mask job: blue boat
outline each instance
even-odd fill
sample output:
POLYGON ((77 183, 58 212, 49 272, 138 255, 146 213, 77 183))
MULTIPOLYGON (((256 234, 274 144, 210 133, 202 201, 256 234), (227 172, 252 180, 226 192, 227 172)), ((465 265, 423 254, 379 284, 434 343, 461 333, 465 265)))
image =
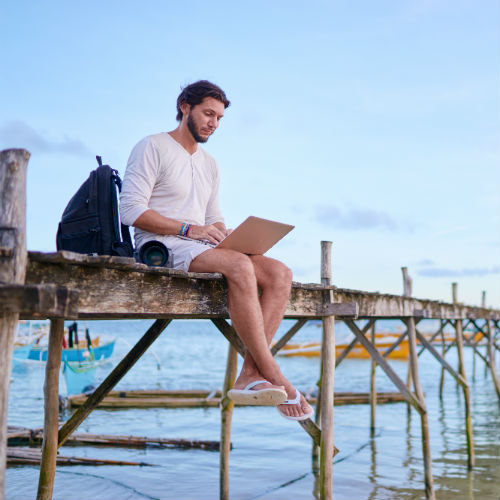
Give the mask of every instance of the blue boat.
MULTIPOLYGON (((89 347, 79 347, 63 348, 61 357, 62 361, 73 362, 96 361, 108 358, 112 355, 116 340, 114 337, 108 341, 98 345, 89 347)), ((28 359, 40 361, 46 361, 47 357, 48 346, 44 345, 33 345, 29 353, 28 359)))
POLYGON ((30 343, 32 344, 20 345, 14 345, 13 355, 13 359, 17 360, 28 359, 29 356, 32 348, 34 344, 34 342, 30 343))
POLYGON ((99 363, 94 361, 72 362, 64 361, 63 374, 65 378, 68 395, 79 394, 91 390, 95 387, 96 373, 99 363))

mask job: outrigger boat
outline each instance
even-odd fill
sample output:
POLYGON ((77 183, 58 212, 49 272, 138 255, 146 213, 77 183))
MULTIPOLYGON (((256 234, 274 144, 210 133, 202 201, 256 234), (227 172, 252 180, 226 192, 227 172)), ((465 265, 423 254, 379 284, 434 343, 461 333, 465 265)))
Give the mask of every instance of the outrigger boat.
MULTIPOLYGON (((84 331, 85 339, 78 339, 78 324, 75 322, 65 329, 63 340, 63 347, 61 357, 62 361, 74 362, 93 361, 109 358, 112 354, 115 346, 116 338, 112 338, 103 336, 98 336, 91 338, 87 327, 84 331)), ((29 331, 19 332, 15 341, 14 353, 14 357, 18 359, 25 359, 45 362, 47 360, 49 327, 48 323, 42 323, 37 329, 33 330, 30 324, 29 331)))
POLYGON ((70 362, 64 360, 63 371, 68 395, 80 394, 92 389, 95 388, 96 372, 100 362, 96 361, 70 362))
MULTIPOLYGON (((316 357, 321 355, 321 342, 310 341, 297 344, 286 344, 277 354, 278 356, 289 357, 293 356, 316 357)), ((376 347, 382 353, 393 345, 397 340, 399 336, 384 334, 376 334, 376 347)), ((405 338, 387 357, 390 359, 407 359, 409 355, 409 348, 408 339, 405 338)), ((351 349, 346 358, 369 359, 370 355, 362 345, 358 343, 351 349)), ((349 344, 347 341, 336 345, 336 357, 339 357, 349 344)))

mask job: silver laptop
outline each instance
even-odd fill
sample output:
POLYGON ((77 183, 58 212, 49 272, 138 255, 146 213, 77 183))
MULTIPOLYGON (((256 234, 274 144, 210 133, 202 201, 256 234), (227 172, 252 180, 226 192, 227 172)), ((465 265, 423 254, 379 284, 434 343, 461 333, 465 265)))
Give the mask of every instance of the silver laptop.
POLYGON ((250 216, 236 228, 224 239, 215 248, 220 248, 231 249, 245 254, 254 255, 262 255, 266 252, 294 228, 295 226, 256 217, 250 216))

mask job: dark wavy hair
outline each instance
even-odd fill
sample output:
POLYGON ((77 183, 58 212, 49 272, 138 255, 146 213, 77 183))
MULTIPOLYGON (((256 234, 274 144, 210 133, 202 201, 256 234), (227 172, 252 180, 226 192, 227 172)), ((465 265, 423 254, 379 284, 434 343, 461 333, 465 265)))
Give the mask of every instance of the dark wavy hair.
POLYGON ((201 80, 190 84, 183 88, 177 99, 177 113, 176 120, 181 122, 183 115, 181 108, 181 104, 185 102, 193 107, 199 104, 207 97, 211 97, 223 103, 226 109, 230 105, 230 101, 228 100, 224 91, 216 85, 206 80, 201 80))

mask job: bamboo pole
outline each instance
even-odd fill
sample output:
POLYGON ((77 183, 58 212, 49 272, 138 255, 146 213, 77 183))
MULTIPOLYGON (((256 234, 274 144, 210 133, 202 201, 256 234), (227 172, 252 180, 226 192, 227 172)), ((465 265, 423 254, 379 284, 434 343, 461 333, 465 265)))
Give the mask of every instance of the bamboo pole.
POLYGON ((221 404, 221 427, 220 450, 220 500, 229 500, 229 459, 231 444, 231 425, 234 406, 234 402, 227 397, 227 393, 233 386, 236 378, 237 366, 237 352, 230 342, 229 344, 225 377, 223 385, 221 404))
MULTIPOLYGON (((27 258, 26 245, 26 172, 30 154, 22 149, 0 150, 0 284, 24 284, 25 280, 27 258)), ((8 401, 13 345, 19 317, 19 311, 3 311, 0 317, 0 498, 5 498, 5 478, 8 401)))
MULTIPOLYGON (((463 323, 461 319, 455 320, 456 342, 459 366, 457 371, 467 384, 462 384, 462 388, 464 396, 465 406, 465 424, 468 458, 468 466, 469 470, 473 468, 475 463, 475 456, 473 434, 471 414, 470 389, 467 380, 465 367, 464 354, 463 323)), ((454 304, 458 304, 458 284, 454 281, 452 284, 452 299, 454 304)))
POLYGON ((410 355, 410 364, 412 375, 413 384, 416 396, 420 403, 422 409, 419 413, 421 418, 422 449, 423 453, 424 472, 425 488, 426 498, 433 500, 435 499, 432 472, 432 467, 430 447, 430 441, 428 421, 428 416, 426 408, 424 394, 420 384, 418 369, 418 357, 416 341, 416 336, 415 319, 412 317, 407 320, 410 355))
MULTIPOLYGON (((376 364, 373 358, 371 358, 370 369, 370 434, 373 438, 375 434, 376 420, 376 407, 377 403, 376 380, 376 364)), ((371 341, 374 346, 376 339, 375 335, 375 321, 371 329, 371 341)))
POLYGON ((44 393, 44 431, 42 447, 42 454, 38 487, 37 500, 50 500, 52 496, 56 467, 58 443, 58 422, 59 404, 58 398, 59 392, 59 374, 61 361, 62 347, 62 343, 64 332, 64 319, 52 319, 50 327, 49 340, 45 374, 44 393))
MULTIPOLYGON (((322 366, 320 414, 321 430, 320 461, 320 500, 331 500, 333 493, 333 473, 334 437, 333 419, 334 415, 334 382, 335 360, 335 343, 334 316, 325 316, 322 320, 322 338, 321 361, 322 366)), ((321 241, 321 280, 323 285, 330 286, 332 279, 331 252, 332 243, 328 241, 321 241)), ((324 291, 323 302, 328 303, 332 301, 332 291, 324 291)))

